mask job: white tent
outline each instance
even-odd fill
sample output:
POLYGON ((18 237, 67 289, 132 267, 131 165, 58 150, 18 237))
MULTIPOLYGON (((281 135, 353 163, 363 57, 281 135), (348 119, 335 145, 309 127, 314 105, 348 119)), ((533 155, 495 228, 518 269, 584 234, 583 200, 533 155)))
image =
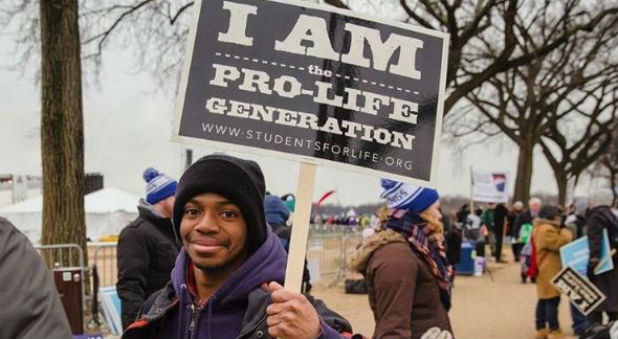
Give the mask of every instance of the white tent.
MULTIPOLYGON (((86 219, 86 229, 87 237, 94 241, 98 241, 101 237, 109 235, 116 235, 131 221, 137 217, 137 206, 139 197, 127 192, 122 191, 112 187, 99 190, 86 195, 84 200, 86 219)), ((42 196, 38 196, 4 208, 0 209, 0 216, 7 218, 19 229, 34 243, 39 243, 41 235, 42 215, 42 196)))

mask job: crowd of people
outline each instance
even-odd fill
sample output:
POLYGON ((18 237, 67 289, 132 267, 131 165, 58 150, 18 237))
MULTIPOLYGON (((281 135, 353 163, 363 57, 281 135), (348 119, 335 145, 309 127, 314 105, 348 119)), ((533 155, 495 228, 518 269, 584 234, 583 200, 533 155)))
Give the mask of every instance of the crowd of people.
MULTIPOLYGON (((560 248, 574 240, 587 235, 590 252, 590 259, 587 277, 606 297, 605 301, 586 317, 574 305, 570 304, 573 332, 580 337, 585 337, 587 332, 598 330, 603 323, 603 313, 610 322, 618 320, 618 260, 614 254, 612 258, 614 269, 602 274, 595 274, 594 269, 601 259, 602 235, 604 230, 608 231, 611 249, 615 251, 618 247, 618 219, 616 210, 612 210, 614 196, 610 189, 601 189, 593 191, 588 198, 577 198, 566 207, 544 203, 538 198, 534 197, 529 200, 527 210, 522 202, 518 201, 509 206, 502 203, 495 204, 489 203, 483 208, 476 208, 472 214, 468 204, 462 206, 455 216, 455 221, 447 237, 455 240, 446 242, 447 250, 454 246, 459 254, 460 240, 474 242, 477 256, 485 257, 485 249, 488 245, 495 262, 506 263, 502 257, 503 239, 511 243, 514 261, 521 263, 520 279, 523 284, 529 281, 536 284, 538 299, 535 315, 536 339, 557 339, 565 337, 558 321, 558 308, 561 295, 551 281, 563 267, 560 255, 560 248)), ((450 262, 455 265, 460 258, 452 259, 449 255, 450 262)))
MULTIPOLYGON (((611 208, 613 193, 606 190, 595 191, 586 199, 578 199, 566 208, 543 203, 537 198, 530 199, 527 210, 520 201, 513 204, 487 204, 483 210, 466 203, 451 220, 440 208, 440 196, 436 190, 385 179, 381 179, 383 205, 365 226, 364 239, 349 265, 364 277, 375 324, 374 333, 354 334, 350 322, 310 294, 311 286, 306 261, 302 291, 290 291, 283 287, 291 232, 290 217, 293 207, 289 199, 268 193, 261 169, 256 162, 215 153, 202 158, 189 167, 178 181, 151 168, 145 170, 146 195, 138 204, 139 217, 123 229, 119 237, 117 251, 118 272, 117 289, 122 305, 123 338, 343 338, 347 337, 449 339, 456 333, 449 318, 456 265, 460 258, 462 242, 473 242, 478 256, 485 257, 486 246, 497 263, 506 263, 502 250, 504 240, 511 243, 514 260, 522 263, 521 282, 536 282, 538 300, 534 318, 537 339, 558 339, 564 337, 558 319, 559 292, 550 281, 562 268, 559 249, 575 239, 588 235, 590 251, 588 277, 607 299, 587 317, 571 306, 574 332, 583 338, 596 338, 618 320, 618 260, 613 256, 613 270, 596 275, 594 269, 601 259, 602 234, 606 230, 612 250, 618 249, 618 218, 611 208)), ((21 234, 6 220, 0 219, 2 247, 2 292, 16 309, 0 311, 0 319, 13 325, 0 327, 0 337, 35 337, 64 338, 70 332, 66 319, 58 314, 59 300, 48 275, 41 276, 32 292, 41 297, 33 304, 13 299, 20 287, 18 283, 5 281, 10 276, 20 276, 14 261, 29 261, 28 267, 43 267, 43 262, 21 234), (18 319, 21 308, 26 318, 18 319)))

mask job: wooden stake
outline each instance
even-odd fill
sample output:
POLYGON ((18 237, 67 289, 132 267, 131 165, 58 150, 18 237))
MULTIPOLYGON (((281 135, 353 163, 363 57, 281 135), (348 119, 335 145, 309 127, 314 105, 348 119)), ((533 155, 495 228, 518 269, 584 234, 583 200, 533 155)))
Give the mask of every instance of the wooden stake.
POLYGON ((285 280, 285 289, 294 292, 301 292, 302 281, 307 245, 311 210, 315 177, 316 165, 311 163, 301 162, 299 170, 298 182, 290 243, 285 280))

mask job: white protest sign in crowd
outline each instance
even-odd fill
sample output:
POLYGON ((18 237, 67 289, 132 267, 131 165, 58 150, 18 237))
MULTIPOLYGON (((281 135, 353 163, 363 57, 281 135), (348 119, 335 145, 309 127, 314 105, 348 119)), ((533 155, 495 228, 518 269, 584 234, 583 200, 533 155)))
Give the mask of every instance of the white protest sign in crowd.
POLYGON ((495 203, 504 203, 509 201, 507 174, 503 172, 471 171, 472 179, 472 201, 478 202, 495 203))

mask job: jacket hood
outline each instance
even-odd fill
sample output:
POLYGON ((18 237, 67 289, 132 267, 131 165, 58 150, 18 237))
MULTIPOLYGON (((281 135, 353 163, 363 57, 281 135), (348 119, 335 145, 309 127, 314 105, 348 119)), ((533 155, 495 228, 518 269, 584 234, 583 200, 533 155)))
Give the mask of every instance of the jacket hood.
POLYGON ((266 219, 267 223, 271 225, 285 225, 289 219, 290 213, 287 207, 283 201, 278 197, 273 195, 269 195, 265 197, 265 203, 264 203, 266 219))
MULTIPOLYGON (((283 284, 287 260, 287 255, 276 235, 269 231, 265 242, 246 260, 242 266, 232 273, 213 295, 210 299, 214 301, 212 307, 216 308, 229 303, 245 300, 250 292, 260 287, 261 284, 265 282, 276 281, 283 284)), ((182 289, 187 286, 187 266, 191 261, 185 249, 183 247, 176 260, 176 263, 171 275, 173 286, 178 296, 183 296, 182 289)))
POLYGON ((153 205, 147 202, 142 198, 141 198, 138 203, 137 209, 140 216, 151 220, 156 219, 168 219, 170 218, 166 218, 157 211, 155 210, 153 205))
POLYGON ((356 272, 363 273, 366 271, 367 264, 375 251, 382 246, 390 243, 397 242, 408 243, 401 234, 389 229, 387 229, 376 234, 368 239, 368 241, 359 249, 353 254, 349 266, 349 268, 356 272))

